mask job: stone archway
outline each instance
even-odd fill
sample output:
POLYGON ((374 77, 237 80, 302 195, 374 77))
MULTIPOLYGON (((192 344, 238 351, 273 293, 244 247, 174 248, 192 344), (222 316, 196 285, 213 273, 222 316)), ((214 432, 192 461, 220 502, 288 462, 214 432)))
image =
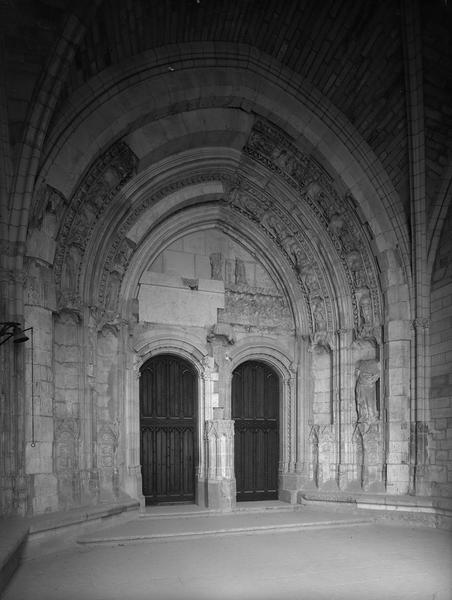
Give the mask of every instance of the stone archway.
MULTIPOLYGON (((93 145, 103 149, 89 165, 83 157, 72 166, 79 179, 67 178, 63 155, 51 166, 51 152, 41 174, 48 180, 36 192, 36 207, 47 232, 54 226, 55 245, 54 270, 57 293, 55 312, 72 311, 77 315, 79 343, 89 340, 77 363, 82 388, 77 399, 79 414, 89 414, 94 401, 102 404, 101 419, 86 418, 81 433, 83 453, 92 464, 88 478, 97 476, 92 448, 105 428, 116 431, 117 409, 125 414, 119 439, 138 426, 129 422, 130 406, 118 408, 117 398, 125 387, 127 403, 134 395, 128 379, 135 356, 128 346, 144 327, 154 327, 152 312, 140 314, 139 289, 146 284, 142 278, 150 260, 188 233, 217 227, 258 257, 280 289, 277 294, 240 288, 240 265, 237 261, 236 288, 223 292, 246 307, 250 318, 257 308, 272 316, 284 314, 292 325, 290 351, 298 374, 288 421, 283 491, 291 498, 308 477, 311 454, 331 457, 320 484, 346 487, 356 474, 353 432, 356 419, 354 388, 356 362, 383 355, 381 332, 384 314, 384 292, 375 253, 381 262, 393 251, 382 240, 381 230, 387 221, 384 208, 375 217, 361 188, 353 183, 354 198, 342 179, 328 172, 311 153, 312 147, 291 134, 306 127, 290 111, 280 115, 272 92, 269 99, 260 93, 236 132, 241 145, 226 146, 228 126, 239 109, 224 107, 223 91, 215 88, 220 95, 206 108, 196 101, 186 109, 175 91, 175 101, 180 110, 179 126, 159 155, 152 154, 152 121, 139 103, 133 127, 144 134, 143 146, 138 149, 133 133, 111 144, 100 130, 93 134, 93 145), (328 394, 336 399, 329 404, 322 399, 320 378, 317 391, 308 389, 312 365, 324 365, 315 352, 325 352, 332 375, 328 379, 328 394), (197 131, 207 119, 212 136, 193 151, 184 146, 186 139, 198 140, 197 131), (95 355, 106 345, 113 364, 128 365, 112 375, 98 368, 104 357, 95 355), (351 344, 357 338, 379 348, 374 357, 360 355, 351 344), (213 130, 220 109, 224 120, 220 135, 213 130), (370 238, 362 213, 372 220, 375 238, 370 238), (266 120, 259 114, 269 102, 272 108, 266 120), (103 390, 112 380, 112 403, 103 390), (309 442, 309 420, 318 451, 309 442), (187 114, 191 116, 188 136, 185 140, 187 114), (179 152, 167 154, 169 147, 179 152)), ((234 324, 217 320, 216 305, 208 329, 195 344, 202 355, 221 363, 236 334, 234 324)), ((123 441, 113 443, 120 479, 131 494, 139 496, 137 442, 123 441)), ((30 253, 43 260, 40 248, 40 228, 30 229, 30 253)), ((80 120, 64 132, 77 148, 79 135, 89 122, 80 120)), ((184 276, 181 284, 187 294, 200 293, 198 277, 184 276)), ((385 349, 387 357, 398 350, 399 336, 392 327, 385 349)), ((199 479, 220 480, 230 467, 215 472, 205 465, 199 479)), ((323 122, 310 138, 324 148, 321 132, 328 128, 323 122)), ((211 375, 223 378, 224 364, 211 366, 211 375)), ((213 391, 207 410, 221 407, 213 391)), ((236 83, 248 93, 239 68, 236 83)), ((120 138, 124 123, 117 123, 115 131, 120 138)), ((369 187, 370 199, 382 192, 369 187)), ((30 272, 42 267, 30 260, 30 272)), ((37 311, 31 303, 27 310, 31 317, 37 311)), ((219 443, 228 432, 218 434, 219 443)))

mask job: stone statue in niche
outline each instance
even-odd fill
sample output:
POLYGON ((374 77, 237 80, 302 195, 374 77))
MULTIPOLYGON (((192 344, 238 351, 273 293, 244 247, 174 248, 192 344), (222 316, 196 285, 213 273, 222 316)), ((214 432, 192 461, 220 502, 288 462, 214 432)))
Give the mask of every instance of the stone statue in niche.
POLYGON ((337 236, 340 233, 344 226, 344 218, 341 214, 337 213, 334 213, 331 217, 328 226, 328 230, 337 236))
POLYGON ((46 183, 42 183, 38 189, 35 197, 33 201, 33 207, 30 219, 30 227, 33 228, 41 229, 46 216, 53 215, 58 221, 67 202, 63 194, 56 189, 46 183))
POLYGON ((68 249, 66 257, 64 274, 63 281, 63 289, 68 290, 75 290, 76 288, 77 277, 82 255, 80 248, 76 244, 72 244, 68 249))
POLYGON ((283 226, 280 220, 274 215, 268 212, 263 218, 262 223, 270 234, 275 238, 278 243, 285 237, 283 233, 283 226))
POLYGON ((125 272, 131 257, 136 246, 136 244, 129 239, 125 238, 120 247, 116 255, 114 260, 115 266, 118 271, 125 272))
POLYGON ((91 225, 90 218, 93 218, 93 213, 89 209, 85 210, 80 210, 76 219, 75 223, 71 229, 71 233, 70 238, 73 244, 77 245, 82 249, 84 249, 86 245, 86 239, 90 229, 91 225))
POLYGON ((326 331, 327 325, 325 314, 324 304, 323 299, 319 296, 315 296, 311 301, 312 310, 315 329, 316 332, 326 331))
POLYGON ((353 250, 348 253, 346 260, 352 275, 354 285, 356 288, 361 287, 365 285, 365 274, 363 265, 362 258, 358 250, 353 250))
POLYGON ((373 324, 372 307, 372 303, 370 295, 368 288, 363 288, 363 291, 359 300, 359 335, 362 337, 368 337, 372 335, 373 324))
POLYGON ((31 305, 39 306, 45 301, 44 287, 44 283, 42 274, 38 264, 35 260, 26 259, 25 262, 26 266, 25 287, 25 303, 31 305))
POLYGON ((246 271, 244 261, 236 257, 235 262, 235 283, 239 285, 247 285, 246 271))
POLYGON ((229 285, 233 285, 235 282, 236 277, 235 274, 235 261, 231 259, 226 259, 225 264, 225 283, 229 285))
POLYGON ((211 279, 216 280, 223 280, 223 256, 221 252, 220 252, 210 254, 211 275, 211 279))
POLYGON ((305 285, 310 294, 314 294, 320 291, 320 287, 314 267, 311 265, 306 265, 304 269, 301 272, 302 278, 305 285))
POLYGON ((299 275, 307 264, 308 258, 306 254, 302 248, 299 241, 293 236, 288 236, 284 242, 284 246, 286 251, 294 265, 296 271, 299 275))
POLYGON ((112 271, 109 280, 107 289, 105 306, 106 310, 110 311, 114 311, 116 309, 117 301, 118 296, 121 283, 121 279, 120 274, 116 271, 112 271))
POLYGON ((321 188, 317 181, 312 181, 307 185, 306 189, 306 193, 313 201, 316 200, 321 191, 321 188))
POLYGON ((268 139, 265 135, 261 133, 256 131, 251 131, 248 142, 248 146, 264 154, 271 154, 274 146, 274 143, 268 139))
POLYGON ((357 416, 357 422, 370 425, 376 422, 379 418, 377 406, 377 388, 376 384, 380 377, 380 364, 378 360, 374 359, 362 360, 358 362, 355 370, 356 378, 355 397, 357 416))
POLYGON ((275 148, 272 153, 272 159, 278 167, 287 172, 291 174, 294 169, 294 165, 295 161, 294 157, 284 148, 275 148))
POLYGON ((259 200, 251 195, 246 193, 238 188, 234 188, 231 192, 230 196, 233 203, 238 209, 251 215, 252 215, 255 220, 260 221, 265 212, 266 206, 266 202, 263 200, 259 200))

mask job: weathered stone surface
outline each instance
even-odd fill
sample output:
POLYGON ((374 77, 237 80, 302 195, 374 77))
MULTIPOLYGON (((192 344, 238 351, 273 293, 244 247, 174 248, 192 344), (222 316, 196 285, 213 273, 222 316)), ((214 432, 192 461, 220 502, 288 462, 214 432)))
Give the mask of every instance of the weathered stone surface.
POLYGON ((274 369, 279 381, 279 494, 292 502, 303 488, 401 494, 451 495, 452 299, 450 179, 447 130, 452 118, 447 96, 450 59, 441 44, 447 31, 446 6, 405 2, 403 11, 387 2, 371 9, 334 3, 321 9, 290 1, 277 11, 274 3, 224 2, 217 15, 225 23, 220 42, 213 3, 184 3, 167 20, 157 5, 137 1, 126 6, 101 3, 84 8, 38 6, 17 11, 11 2, 1 4, 9 27, 0 58, 4 79, 0 96, 1 167, 0 316, 4 325, 28 330, 29 340, 14 345, 14 338, 0 339, 0 513, 30 514, 118 499, 123 490, 141 499, 140 366, 157 353, 182 356, 196 371, 196 451, 193 459, 198 502, 228 510, 235 502, 231 382, 235 368, 247 361, 260 361, 274 369))

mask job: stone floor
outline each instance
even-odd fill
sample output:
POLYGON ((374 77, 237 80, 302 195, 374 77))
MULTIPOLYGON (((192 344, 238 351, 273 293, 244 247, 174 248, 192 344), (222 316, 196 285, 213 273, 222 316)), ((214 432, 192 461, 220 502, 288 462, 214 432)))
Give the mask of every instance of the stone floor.
POLYGON ((389 521, 375 521, 362 512, 347 514, 309 508, 296 511, 247 511, 228 516, 212 514, 181 514, 174 511, 155 511, 143 516, 134 515, 125 522, 80 536, 79 543, 71 543, 57 552, 45 552, 25 561, 16 573, 4 594, 3 600, 142 600, 253 599, 266 600, 336 600, 371 599, 450 600, 452 596, 452 532, 389 521))

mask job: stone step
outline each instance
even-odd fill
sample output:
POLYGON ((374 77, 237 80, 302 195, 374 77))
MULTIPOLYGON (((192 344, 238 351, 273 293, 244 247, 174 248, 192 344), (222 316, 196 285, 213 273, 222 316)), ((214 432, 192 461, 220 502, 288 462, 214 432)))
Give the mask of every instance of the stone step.
POLYGON ((367 514, 335 513, 308 508, 304 510, 286 511, 270 510, 265 512, 253 511, 237 511, 233 513, 212 514, 192 513, 192 518, 187 518, 187 515, 162 515, 164 518, 156 518, 145 519, 138 517, 120 525, 82 536, 77 540, 79 544, 111 544, 115 545, 142 542, 177 541, 185 539, 214 536, 237 535, 245 535, 262 533, 291 532, 307 529, 317 529, 335 527, 356 526, 374 522, 376 516, 367 514))
POLYGON ((290 504, 277 501, 273 502, 246 502, 239 504, 231 511, 226 514, 224 510, 204 509, 192 504, 183 505, 179 504, 169 505, 162 505, 147 507, 144 512, 141 512, 139 516, 142 519, 159 519, 179 517, 182 518, 190 518, 202 516, 215 516, 229 514, 244 514, 255 513, 296 512, 303 509, 303 505, 299 504, 290 504))

